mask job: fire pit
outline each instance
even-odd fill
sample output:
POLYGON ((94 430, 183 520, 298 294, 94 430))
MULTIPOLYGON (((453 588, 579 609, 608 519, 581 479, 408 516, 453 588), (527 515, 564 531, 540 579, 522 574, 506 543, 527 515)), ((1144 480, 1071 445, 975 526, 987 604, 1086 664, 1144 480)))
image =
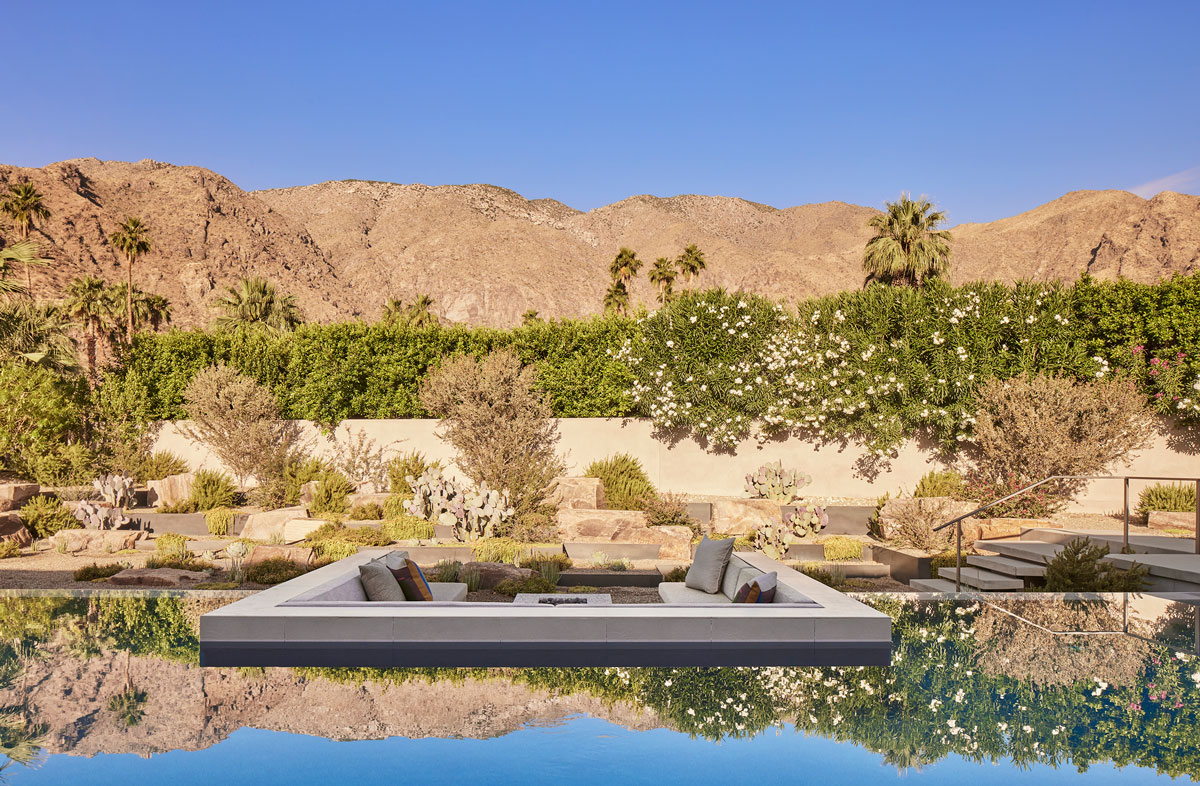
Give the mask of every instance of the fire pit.
POLYGON ((568 595, 543 593, 520 593, 515 596, 513 603, 517 605, 575 606, 582 605, 612 605, 611 594, 585 593, 568 595))

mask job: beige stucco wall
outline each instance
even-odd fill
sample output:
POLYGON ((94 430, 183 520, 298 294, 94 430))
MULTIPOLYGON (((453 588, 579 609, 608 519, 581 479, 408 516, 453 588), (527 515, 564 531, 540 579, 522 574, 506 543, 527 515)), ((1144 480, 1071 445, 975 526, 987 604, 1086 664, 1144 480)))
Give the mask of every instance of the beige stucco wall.
MULTIPOLYGON (((858 466, 866 454, 859 446, 820 446, 797 438, 760 445, 748 439, 732 454, 711 454, 689 437, 672 445, 655 438, 649 420, 597 419, 560 419, 561 447, 571 474, 580 474, 591 461, 624 451, 638 457, 655 485, 660 489, 693 495, 743 496, 744 475, 766 462, 780 459, 788 466, 800 468, 814 478, 807 492, 819 496, 874 498, 886 493, 910 492, 922 475, 938 465, 931 452, 909 442, 875 477, 867 477, 858 466)), ((363 430, 380 444, 397 451, 419 450, 428 457, 439 459, 453 470, 454 450, 436 436, 437 420, 347 420, 336 430, 336 438, 345 440, 348 428, 356 432, 363 430)), ((1118 470, 1116 474, 1200 477, 1200 456, 1173 451, 1161 437, 1149 449, 1141 452, 1127 469, 1118 470)), ((156 447, 180 454, 195 468, 220 468, 220 463, 208 451, 185 438, 174 424, 168 423, 160 431, 156 447)), ((1119 481, 1097 482, 1071 506, 1078 512, 1115 512, 1121 509, 1122 485, 1119 481)), ((303 425, 316 453, 329 455, 330 441, 307 422, 303 425)), ((1143 482, 1131 483, 1131 500, 1134 505, 1143 482)))

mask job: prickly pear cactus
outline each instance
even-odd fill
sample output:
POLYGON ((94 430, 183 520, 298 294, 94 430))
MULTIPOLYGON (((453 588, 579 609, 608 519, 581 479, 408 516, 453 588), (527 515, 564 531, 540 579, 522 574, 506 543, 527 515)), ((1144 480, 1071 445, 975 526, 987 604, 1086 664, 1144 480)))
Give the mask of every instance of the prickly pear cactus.
POLYGON ((75 509, 74 516, 86 529, 100 530, 131 529, 142 529, 147 528, 141 520, 132 520, 124 515, 119 508, 102 505, 89 501, 80 501, 75 509), (135 522, 137 526, 128 526, 135 522))
POLYGON ((133 500, 133 493, 135 481, 132 477, 116 473, 102 476, 93 481, 93 487, 98 491, 105 502, 118 508, 125 508, 130 506, 133 500))
POLYGON ((821 506, 802 506, 794 512, 790 512, 780 521, 774 521, 756 530, 752 541, 755 549, 772 559, 781 560, 785 557, 790 545, 817 534, 828 524, 828 515, 821 506))
POLYGON ((405 503, 405 509, 411 514, 454 528, 455 539, 468 542, 496 535, 501 526, 515 514, 506 492, 490 489, 485 482, 475 489, 464 488, 451 479, 444 477, 439 468, 430 468, 418 478, 407 477, 413 492, 413 498, 405 503))
POLYGON ((800 506, 794 511, 790 511, 784 516, 783 523, 788 528, 799 538, 804 538, 810 535, 815 536, 828 525, 829 517, 824 508, 820 506, 800 506))
POLYGON ((780 461, 765 464, 753 473, 746 475, 746 489, 752 497, 768 499, 783 504, 789 504, 798 497, 798 492, 812 481, 811 477, 797 470, 785 469, 780 461))

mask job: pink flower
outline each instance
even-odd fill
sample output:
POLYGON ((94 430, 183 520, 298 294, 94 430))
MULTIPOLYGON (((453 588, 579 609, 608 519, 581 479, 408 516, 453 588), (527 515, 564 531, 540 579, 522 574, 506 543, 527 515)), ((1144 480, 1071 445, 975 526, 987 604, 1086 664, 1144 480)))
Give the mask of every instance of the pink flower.
POLYGON ((1151 369, 1149 373, 1152 376, 1156 376, 1160 373, 1158 369, 1151 369))
POLYGON ((1181 352, 1179 352, 1176 357, 1177 359, 1181 361, 1186 358, 1186 354, 1181 352))
POLYGON ((1132 351, 1135 355, 1141 353, 1144 349, 1144 345, 1137 345, 1133 347, 1132 351))
POLYGON ((1141 704, 1138 702, 1131 702, 1128 709, 1132 711, 1141 711, 1141 704))
POLYGON ((1151 359, 1151 365, 1157 366, 1158 365, 1163 362, 1158 358, 1156 357, 1151 359))
POLYGON ((1157 399, 1161 399, 1162 398, 1164 394, 1161 392, 1159 392, 1155 394, 1155 398, 1157 399))

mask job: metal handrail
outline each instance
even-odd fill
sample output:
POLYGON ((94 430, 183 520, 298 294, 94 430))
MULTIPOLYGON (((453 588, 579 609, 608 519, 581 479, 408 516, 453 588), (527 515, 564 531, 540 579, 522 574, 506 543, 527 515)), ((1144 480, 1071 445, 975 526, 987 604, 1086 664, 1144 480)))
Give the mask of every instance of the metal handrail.
POLYGON ((961 592, 962 548, 962 521, 994 507, 1050 482, 1068 480, 1088 481, 1101 480, 1123 480, 1123 551, 1129 551, 1129 484, 1131 480, 1152 481, 1193 482, 1196 490, 1195 531, 1195 553, 1200 556, 1200 478, 1189 477, 1141 476, 1102 476, 1056 475, 1038 481, 1020 489, 1002 498, 993 501, 934 528, 934 533, 952 526, 956 526, 956 555, 955 592, 961 592))

